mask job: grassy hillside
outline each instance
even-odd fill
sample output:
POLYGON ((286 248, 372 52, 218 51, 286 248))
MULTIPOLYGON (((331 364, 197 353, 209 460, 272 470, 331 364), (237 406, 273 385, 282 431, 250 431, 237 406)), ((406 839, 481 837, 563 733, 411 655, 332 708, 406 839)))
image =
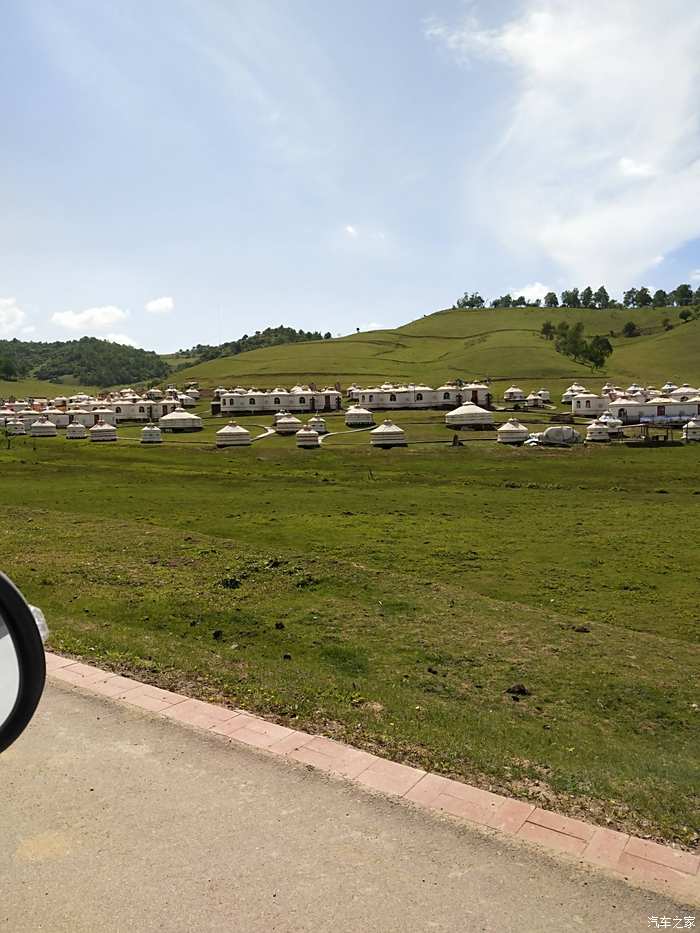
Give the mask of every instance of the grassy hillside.
POLYGON ((59 382, 51 382, 32 378, 9 381, 0 380, 0 398, 6 399, 12 397, 16 398, 35 397, 54 397, 59 394, 68 396, 84 392, 90 394, 98 391, 97 387, 78 384, 73 381, 59 382))
POLYGON ((489 376, 498 382, 520 381, 528 384, 543 382, 555 388, 576 379, 594 384, 608 377, 625 384, 631 382, 700 381, 700 321, 681 324, 675 309, 587 311, 583 310, 517 309, 437 312, 399 328, 352 335, 335 340, 273 347, 215 360, 183 369, 177 379, 198 379, 203 386, 238 383, 266 385, 311 380, 321 383, 341 382, 422 381, 435 385, 454 377, 489 376), (635 320, 643 335, 636 338, 611 338, 615 351, 603 373, 592 374, 590 369, 557 353, 552 344, 538 335, 544 321, 582 321, 588 335, 619 333, 627 320, 635 320), (661 324, 666 317, 672 320, 675 329, 666 332, 661 324))

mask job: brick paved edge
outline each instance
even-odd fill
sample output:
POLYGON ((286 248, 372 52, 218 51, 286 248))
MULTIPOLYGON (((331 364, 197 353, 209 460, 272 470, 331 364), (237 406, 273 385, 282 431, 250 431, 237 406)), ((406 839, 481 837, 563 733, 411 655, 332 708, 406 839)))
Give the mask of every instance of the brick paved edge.
POLYGON ((576 858, 581 864, 598 867, 633 884, 667 894, 688 905, 700 905, 700 856, 544 810, 527 802, 498 795, 479 788, 388 760, 325 737, 294 730, 265 720, 241 710, 233 710, 168 691, 47 652, 47 671, 51 679, 83 688, 88 691, 221 736, 231 741, 258 748, 349 780, 357 784, 428 809, 535 844, 548 851, 576 858))

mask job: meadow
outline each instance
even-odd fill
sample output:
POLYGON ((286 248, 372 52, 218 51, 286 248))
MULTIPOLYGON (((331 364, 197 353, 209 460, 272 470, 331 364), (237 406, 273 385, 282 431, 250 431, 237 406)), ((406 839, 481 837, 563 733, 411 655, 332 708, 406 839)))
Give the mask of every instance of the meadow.
MULTIPOLYGON (((297 450, 293 438, 272 437, 244 449, 215 450, 212 438, 223 421, 206 418, 204 432, 168 437, 159 448, 138 445, 139 427, 120 428, 120 441, 109 446, 53 439, 16 438, 0 452, 3 567, 50 619, 53 648, 169 688, 260 712, 281 722, 343 739, 390 757, 654 838, 697 846, 700 728, 698 631, 699 447, 638 450, 620 446, 566 450, 506 449, 485 432, 465 433, 462 447, 453 447, 441 412, 391 414, 415 443, 405 449, 371 450, 367 434, 332 436, 320 451, 297 450)), ((343 430, 341 416, 330 416, 329 428, 343 430)))

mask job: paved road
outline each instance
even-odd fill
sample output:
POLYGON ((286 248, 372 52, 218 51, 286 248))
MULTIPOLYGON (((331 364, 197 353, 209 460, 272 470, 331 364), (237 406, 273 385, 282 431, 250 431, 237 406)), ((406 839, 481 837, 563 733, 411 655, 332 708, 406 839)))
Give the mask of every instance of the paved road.
POLYGON ((50 685, 29 731, 0 759, 0 928, 17 933, 145 933, 327 931, 334 933, 441 931, 548 933, 648 930, 649 915, 681 915, 663 897, 647 894, 380 797, 296 765, 189 730, 181 726, 66 687, 50 685))

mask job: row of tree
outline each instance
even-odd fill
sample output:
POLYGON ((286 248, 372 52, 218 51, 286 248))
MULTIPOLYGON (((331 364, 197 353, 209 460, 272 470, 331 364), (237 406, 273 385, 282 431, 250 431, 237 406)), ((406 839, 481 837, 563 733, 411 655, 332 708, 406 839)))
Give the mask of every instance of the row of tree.
POLYGON ((199 363, 221 357, 237 355, 244 352, 265 347, 289 343, 331 339, 331 332, 322 333, 318 331, 309 332, 284 326, 279 326, 272 328, 266 328, 251 335, 244 334, 241 338, 216 345, 203 345, 199 344, 189 349, 180 349, 176 355, 187 358, 186 365, 190 365, 193 356, 199 363))
MULTIPOLYGON (((589 286, 582 289, 575 288, 562 291, 560 296, 551 290, 542 299, 527 300, 523 294, 516 297, 506 294, 489 302, 491 308, 530 307, 541 307, 554 308, 559 307, 591 309, 661 307, 700 305, 700 285, 694 292, 691 284, 683 283, 670 292, 662 289, 656 290, 653 295, 648 287, 632 288, 624 292, 622 303, 612 298, 603 284, 595 291, 589 286)), ((466 293, 452 306, 456 309, 478 309, 486 307, 486 302, 478 292, 466 293)))

